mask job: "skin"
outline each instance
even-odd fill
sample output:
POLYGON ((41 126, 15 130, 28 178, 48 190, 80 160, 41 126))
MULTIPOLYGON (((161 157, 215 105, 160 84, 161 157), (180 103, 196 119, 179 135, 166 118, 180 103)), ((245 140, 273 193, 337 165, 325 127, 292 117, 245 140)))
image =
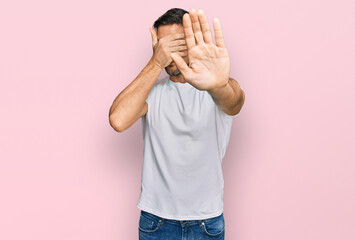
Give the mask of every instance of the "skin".
POLYGON ((156 32, 153 28, 149 29, 151 34, 152 40, 153 55, 147 64, 139 74, 115 99, 109 111, 109 120, 112 127, 118 132, 122 132, 127 129, 140 118, 146 114, 148 110, 147 97, 163 69, 169 74, 170 80, 176 82, 189 83, 200 90, 205 90, 209 92, 217 106, 224 112, 229 115, 234 115, 238 114, 244 103, 245 95, 237 82, 233 79, 229 77, 230 65, 228 52, 225 46, 220 23, 218 19, 214 19, 213 23, 215 36, 216 45, 212 41, 212 37, 207 19, 203 10, 196 11, 195 9, 191 9, 191 11, 183 16, 183 26, 175 24, 160 26, 156 32))
POLYGON ((209 92, 217 106, 224 112, 229 115, 236 115, 241 109, 244 103, 245 95, 237 82, 229 76, 230 72, 230 61, 228 52, 226 47, 224 41, 221 25, 217 18, 213 18, 213 26, 215 38, 215 44, 212 40, 212 36, 209 24, 205 12, 201 9, 197 11, 192 8, 189 13, 183 15, 183 25, 188 51, 189 65, 176 53, 170 54, 177 66, 183 76, 184 80, 200 90, 205 90, 209 92))
MULTIPOLYGON (((177 34, 179 33, 184 35, 185 36, 183 26, 179 24, 173 24, 169 25, 164 25, 159 27, 157 33, 153 30, 151 31, 153 48, 154 49, 155 44, 159 41, 165 37, 173 34, 177 34)), ((183 76, 178 68, 176 64, 170 56, 169 60, 171 61, 169 65, 165 67, 165 71, 168 73, 170 81, 186 83, 183 76)), ((179 50, 184 53, 183 57, 182 58, 188 66, 189 60, 187 54, 187 47, 185 38, 186 37, 183 38, 184 42, 183 48, 179 50)))

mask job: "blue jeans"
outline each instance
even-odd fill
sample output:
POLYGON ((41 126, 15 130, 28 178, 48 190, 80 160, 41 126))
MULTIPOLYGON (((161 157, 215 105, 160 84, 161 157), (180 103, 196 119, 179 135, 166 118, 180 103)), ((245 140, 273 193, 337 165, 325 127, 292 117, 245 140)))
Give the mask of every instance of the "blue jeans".
POLYGON ((225 223, 223 213, 219 216, 205 219, 201 220, 189 220, 183 221, 170 219, 166 219, 145 211, 141 210, 141 213, 138 226, 139 236, 139 240, 207 240, 224 240, 225 232, 225 223))

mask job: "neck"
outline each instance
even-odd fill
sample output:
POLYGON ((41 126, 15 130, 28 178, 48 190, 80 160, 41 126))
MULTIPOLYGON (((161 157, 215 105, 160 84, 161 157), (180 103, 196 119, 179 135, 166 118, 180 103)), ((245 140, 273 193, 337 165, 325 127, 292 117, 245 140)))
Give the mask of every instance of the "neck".
POLYGON ((186 83, 185 79, 184 79, 182 74, 177 75, 179 76, 170 76, 170 80, 174 82, 179 82, 186 83))

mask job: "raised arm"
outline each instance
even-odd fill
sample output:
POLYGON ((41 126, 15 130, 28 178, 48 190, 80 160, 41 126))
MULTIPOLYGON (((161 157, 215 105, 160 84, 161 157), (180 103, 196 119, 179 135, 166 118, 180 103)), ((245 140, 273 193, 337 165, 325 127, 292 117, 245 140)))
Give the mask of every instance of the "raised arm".
POLYGON ((230 61, 229 54, 225 45, 220 22, 217 17, 213 19, 213 25, 215 36, 215 44, 213 41, 211 32, 205 12, 201 9, 197 11, 192 8, 189 13, 185 13, 183 17, 183 24, 188 51, 189 65, 179 56, 173 53, 171 55, 177 66, 181 72, 186 82, 188 82, 199 90, 205 90, 209 92, 217 106, 225 113, 232 116, 237 114, 241 109, 245 99, 245 95, 238 83, 230 77, 230 61))
POLYGON ((162 68, 156 64, 152 58, 135 79, 116 97, 110 109, 109 114, 109 120, 110 124, 117 132, 121 132, 129 128, 135 122, 141 117, 146 114, 148 108, 146 100, 150 91, 154 85, 162 70, 162 68))
MULTIPOLYGON (((148 63, 135 79, 116 97, 109 111, 109 121, 111 126, 118 132, 122 132, 127 129, 140 118, 146 114, 148 110, 148 106, 146 100, 151 90, 163 69, 171 63, 172 59, 169 55, 173 52, 177 52, 173 49, 177 45, 181 45, 181 39, 184 39, 184 34, 182 33, 166 36, 158 41, 156 31, 152 28, 150 28, 152 39, 153 55, 148 63)), ((185 53, 179 51, 176 53, 183 57, 185 53)))

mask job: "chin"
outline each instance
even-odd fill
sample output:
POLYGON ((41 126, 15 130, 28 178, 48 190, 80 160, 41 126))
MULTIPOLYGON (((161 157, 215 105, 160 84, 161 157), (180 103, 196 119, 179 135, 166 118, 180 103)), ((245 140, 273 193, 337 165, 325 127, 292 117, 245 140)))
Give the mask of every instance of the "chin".
POLYGON ((166 71, 168 75, 173 76, 178 76, 182 73, 178 70, 174 70, 176 71, 166 71))
POLYGON ((166 71, 168 75, 173 76, 179 76, 181 73, 176 66, 173 66, 169 65, 169 66, 165 68, 165 72, 166 71))
POLYGON ((175 71, 173 72, 169 72, 167 73, 171 76, 178 76, 182 73, 179 71, 175 71))

